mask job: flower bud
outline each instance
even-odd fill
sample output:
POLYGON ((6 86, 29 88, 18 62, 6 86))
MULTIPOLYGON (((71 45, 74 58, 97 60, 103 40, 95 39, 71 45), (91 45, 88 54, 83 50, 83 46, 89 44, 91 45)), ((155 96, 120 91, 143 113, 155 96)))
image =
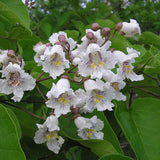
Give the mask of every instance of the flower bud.
POLYGON ((48 43, 47 42, 46 47, 50 47, 51 45, 52 44, 48 43))
POLYGON ((101 29, 101 27, 98 23, 94 23, 91 25, 91 29, 94 31, 98 31, 96 30, 101 29))
POLYGON ((115 50, 115 48, 111 48, 110 51, 113 53, 115 50))
POLYGON ((111 32, 110 29, 111 28, 106 27, 101 30, 101 35, 103 35, 105 37, 109 36, 111 32))
POLYGON ((91 40, 92 39, 94 38, 94 34, 92 32, 88 32, 86 35, 87 38, 91 40))
POLYGON ((124 23, 121 22, 117 23, 117 24, 115 28, 115 31, 120 31, 123 25, 123 24, 124 23))
POLYGON ((134 36, 136 33, 141 34, 141 31, 139 25, 136 20, 132 19, 131 18, 129 23, 127 22, 122 22, 122 28, 121 26, 120 30, 118 30, 121 35, 124 35, 128 37, 134 36))
POLYGON ((67 79, 69 78, 65 75, 63 75, 62 74, 61 79, 67 79))
POLYGON ((82 78, 82 76, 78 74, 78 73, 77 71, 74 75, 74 81, 79 82, 81 82, 82 78))
POLYGON ((78 114, 79 114, 79 109, 81 108, 77 107, 73 109, 73 113, 78 114))
POLYGON ((66 37, 63 35, 59 35, 58 38, 59 41, 62 42, 66 42, 66 37))
POLYGON ((8 50, 7 56, 12 58, 15 57, 15 52, 12 50, 8 50))

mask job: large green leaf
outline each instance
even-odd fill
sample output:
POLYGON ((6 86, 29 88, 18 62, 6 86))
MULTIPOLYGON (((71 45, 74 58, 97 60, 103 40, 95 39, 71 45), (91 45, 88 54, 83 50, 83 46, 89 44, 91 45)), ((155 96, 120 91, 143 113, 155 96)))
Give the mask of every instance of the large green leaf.
POLYGON ((160 44, 159 46, 160 42, 160 37, 157 35, 151 32, 147 31, 145 33, 144 31, 140 37, 140 40, 139 41, 143 44, 153 45, 160 49, 160 44))
POLYGON ((0 14, 1 16, 6 18, 14 24, 18 23, 22 25, 26 28, 30 30, 30 21, 27 10, 25 6, 22 2, 21 0, 0 0, 0 14))
POLYGON ((160 144, 160 135, 159 137, 160 129, 160 124, 159 126, 160 118, 160 100, 152 98, 140 98, 134 100, 129 110, 127 110, 126 105, 123 103, 119 103, 117 108, 116 109, 115 115, 124 133, 135 153, 138 159, 139 160, 158 160, 160 157, 160 150, 159 152, 160 144))
POLYGON ((17 121, 15 124, 15 116, 13 116, 13 113, 1 105, 0 106, 0 140, 0 159, 5 160, 14 160, 12 159, 19 160, 25 160, 25 156, 21 148, 19 141, 19 137, 17 127, 17 121))
POLYGON ((121 155, 117 154, 113 154, 115 155, 109 155, 101 157, 99 160, 134 160, 132 158, 121 155))

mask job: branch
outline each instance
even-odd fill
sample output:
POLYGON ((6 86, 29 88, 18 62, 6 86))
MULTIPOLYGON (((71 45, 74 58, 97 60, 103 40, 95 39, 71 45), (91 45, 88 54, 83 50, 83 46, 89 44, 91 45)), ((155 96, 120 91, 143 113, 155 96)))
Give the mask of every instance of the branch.
POLYGON ((157 84, 160 88, 160 84, 157 78, 151 76, 147 74, 142 71, 143 74, 152 79, 156 81, 157 84))
POLYGON ((21 110, 35 117, 40 119, 44 119, 44 118, 37 115, 25 109, 13 104, 3 101, 0 101, 3 103, 9 105, 13 107, 21 110))
POLYGON ((157 94, 147 90, 141 88, 136 86, 130 86, 132 87, 140 90, 152 95, 156 97, 160 98, 160 95, 157 94))
POLYGON ((46 103, 47 100, 42 93, 37 85, 36 84, 36 88, 38 92, 39 92, 41 96, 44 100, 46 103))

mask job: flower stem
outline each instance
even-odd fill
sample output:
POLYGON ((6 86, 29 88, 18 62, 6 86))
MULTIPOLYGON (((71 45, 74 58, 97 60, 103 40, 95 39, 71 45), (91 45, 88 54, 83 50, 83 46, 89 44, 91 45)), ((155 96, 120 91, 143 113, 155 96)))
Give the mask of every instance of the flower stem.
POLYGON ((35 117, 40 119, 44 119, 44 118, 37 115, 23 108, 13 104, 9 103, 10 102, 0 101, 3 103, 9 105, 13 107, 21 110, 35 117))
POLYGON ((41 96, 44 100, 46 103, 47 100, 42 93, 37 85, 36 84, 36 88, 38 92, 39 92, 41 96))

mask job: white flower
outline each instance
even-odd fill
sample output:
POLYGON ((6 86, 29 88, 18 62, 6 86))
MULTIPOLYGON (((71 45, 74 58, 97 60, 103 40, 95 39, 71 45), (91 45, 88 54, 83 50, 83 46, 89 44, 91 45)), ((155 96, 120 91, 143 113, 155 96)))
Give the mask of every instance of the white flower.
POLYGON ((110 111, 113 109, 111 108, 115 106, 114 105, 111 101, 115 96, 115 95, 112 89, 111 91, 111 86, 107 83, 105 83, 102 81, 98 79, 96 81, 92 80, 88 80, 84 82, 84 87, 87 92, 86 104, 83 108, 83 111, 86 112, 93 112, 94 109, 97 109, 99 111, 103 111, 107 109, 110 111))
POLYGON ((55 109, 54 110, 54 112, 57 117, 58 117, 63 114, 64 115, 71 111, 70 108, 73 104, 74 105, 76 98, 75 100, 75 95, 73 91, 70 87, 69 80, 67 79, 61 79, 57 82, 56 86, 53 82, 53 87, 51 89, 47 94, 47 96, 49 99, 46 103, 47 107, 55 109))
POLYGON ((103 74, 103 79, 110 84, 111 88, 112 86, 111 91, 112 89, 115 95, 114 99, 121 101, 120 100, 126 101, 124 100, 126 100, 126 96, 125 96, 119 91, 125 87, 125 82, 120 78, 122 77, 118 77, 118 75, 113 73, 112 71, 108 70, 103 74))
POLYGON ((76 107, 80 108, 80 112, 82 108, 82 113, 83 111, 83 106, 85 105, 86 99, 86 94, 84 90, 83 89, 79 89, 75 91, 75 93, 76 97, 75 102, 73 107, 76 108, 76 107))
MULTIPOLYGON (((71 52, 71 57, 74 58, 78 58, 83 59, 86 53, 86 50, 90 43, 90 39, 87 38, 85 34, 85 36, 81 38, 82 42, 79 46, 78 44, 77 47, 74 51, 71 52)), ((93 42, 94 40, 94 44, 96 44, 100 46, 104 43, 105 39, 106 38, 102 38, 100 31, 101 30, 94 31, 90 29, 87 29, 86 32, 86 34, 89 32, 93 33, 94 37, 93 40, 94 38, 93 42)), ((111 46, 111 41, 107 41, 103 46, 106 50, 110 48, 109 47, 111 46)))
POLYGON ((78 129, 78 135, 83 139, 103 139, 104 134, 101 132, 99 131, 103 129, 104 125, 103 121, 102 121, 99 119, 97 119, 97 116, 93 116, 91 119, 87 118, 81 117, 76 118, 74 122, 75 122, 75 124, 78 129))
POLYGON ((47 48, 49 47, 47 47, 44 53, 44 62, 42 63, 43 67, 44 68, 42 68, 44 72, 48 72, 53 79, 56 79, 56 77, 61 75, 64 71, 65 68, 69 68, 69 62, 65 57, 65 53, 63 52, 63 48, 59 45, 55 45, 52 47, 47 48))
POLYGON ((24 72, 18 64, 15 64, 9 63, 9 65, 2 70, 2 77, 6 78, 4 79, 0 79, 0 93, 9 94, 13 93, 15 95, 11 98, 15 101, 20 101, 22 99, 24 92, 25 91, 32 90, 35 86, 35 79, 32 78, 29 74, 24 72))
POLYGON ((64 139, 60 136, 58 136, 59 127, 58 126, 58 120, 55 116, 51 115, 51 116, 46 119, 46 121, 42 124, 43 125, 37 124, 37 126, 39 130, 37 131, 36 131, 35 135, 34 140, 36 144, 41 144, 47 142, 47 145, 48 149, 52 151, 57 154, 59 153, 60 148, 64 142, 64 139))
POLYGON ((85 55, 82 60, 78 65, 79 74, 85 77, 91 75, 91 78, 97 78, 101 79, 103 74, 104 71, 105 73, 105 70, 114 68, 116 63, 116 59, 115 61, 113 54, 109 51, 106 51, 106 49, 103 45, 103 47, 101 47, 97 44, 90 44, 87 49, 85 55))
POLYGON ((76 40, 75 42, 72 38, 68 38, 66 33, 61 31, 57 33, 53 33, 49 38, 50 43, 54 44, 53 45, 57 44, 55 43, 59 41, 58 38, 59 35, 64 35, 66 40, 66 42, 68 42, 70 46, 70 50, 73 50, 76 46, 76 40))
POLYGON ((35 62, 39 64, 37 64, 38 66, 42 65, 42 58, 41 58, 44 54, 46 48, 46 44, 44 44, 41 42, 37 43, 33 48, 33 49, 36 53, 36 55, 34 57, 35 62))
POLYGON ((132 19, 130 19, 130 23, 126 22, 122 22, 122 27, 120 31, 121 32, 125 34, 125 36, 131 37, 132 36, 136 34, 136 33, 141 34, 140 28, 139 25, 136 20, 132 19))
POLYGON ((139 81, 144 79, 143 76, 144 75, 137 75, 133 70, 134 67, 132 65, 133 62, 134 64, 135 60, 134 58, 138 57, 140 53, 141 52, 138 52, 135 50, 131 48, 127 48, 128 55, 127 53, 127 55, 120 51, 114 51, 113 53, 117 59, 118 61, 119 68, 117 69, 117 73, 119 77, 120 77, 124 80, 126 78, 130 79, 132 81, 139 81))
POLYGON ((0 68, 1 66, 2 65, 7 66, 9 61, 9 57, 7 56, 8 50, 0 50, 0 68))

